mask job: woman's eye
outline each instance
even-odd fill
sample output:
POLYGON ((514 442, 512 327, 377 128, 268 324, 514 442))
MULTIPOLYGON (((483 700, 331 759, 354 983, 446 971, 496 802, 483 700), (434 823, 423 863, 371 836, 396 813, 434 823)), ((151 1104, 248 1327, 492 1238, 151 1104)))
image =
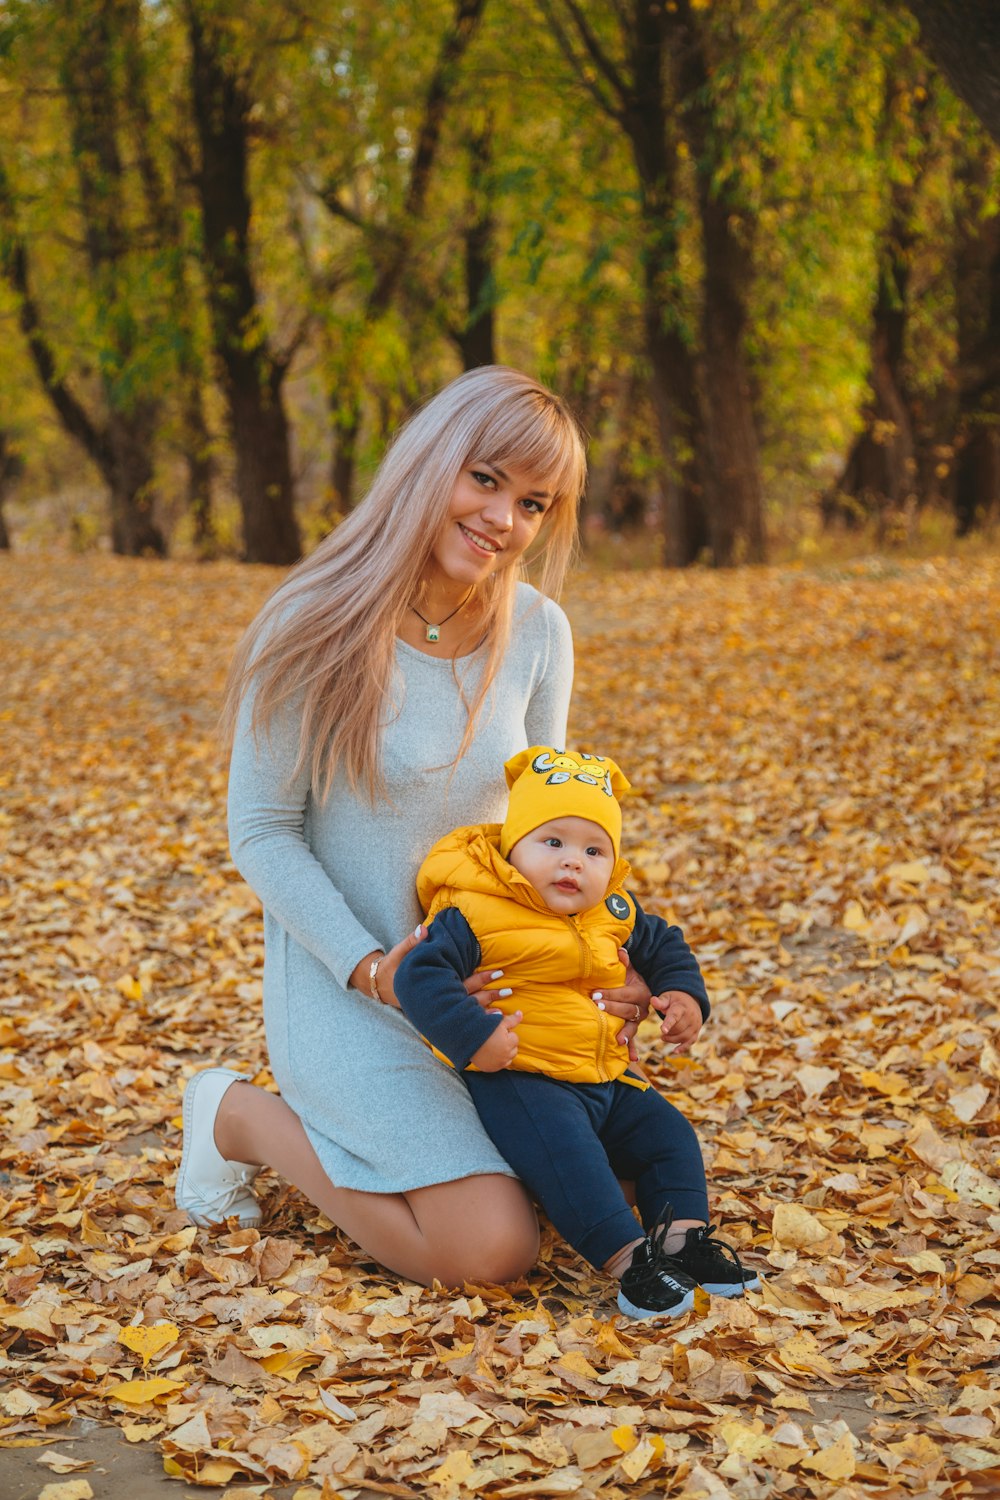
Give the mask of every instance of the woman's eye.
POLYGON ((522 505, 533 515, 540 515, 544 514, 546 507, 542 502, 532 498, 527 498, 522 501, 522 505))
POLYGON ((496 479, 491 475, 481 471, 472 471, 474 479, 482 486, 496 488, 496 479))

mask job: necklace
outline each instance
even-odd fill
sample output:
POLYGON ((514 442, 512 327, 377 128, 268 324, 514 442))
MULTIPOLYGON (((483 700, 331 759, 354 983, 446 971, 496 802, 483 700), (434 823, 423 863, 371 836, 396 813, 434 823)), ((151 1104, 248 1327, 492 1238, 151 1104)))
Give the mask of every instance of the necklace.
POLYGON ((425 638, 428 643, 439 643, 441 627, 463 609, 471 597, 474 590, 474 585, 455 609, 441 621, 436 624, 429 621, 413 606, 409 606, 425 626, 425 638))

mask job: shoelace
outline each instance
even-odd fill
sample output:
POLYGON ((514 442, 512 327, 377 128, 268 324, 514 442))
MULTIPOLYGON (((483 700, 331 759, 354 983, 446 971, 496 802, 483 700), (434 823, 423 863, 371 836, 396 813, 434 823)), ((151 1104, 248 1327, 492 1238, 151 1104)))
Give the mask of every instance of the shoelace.
POLYGON ((670 1231, 673 1220, 673 1212, 668 1205, 663 1211, 662 1215, 647 1235, 648 1259, 646 1266, 641 1268, 642 1281, 646 1283, 653 1283, 664 1275, 676 1283, 677 1273, 683 1269, 664 1248, 664 1242, 670 1231))
POLYGON ((725 1258, 727 1256, 733 1263, 741 1281, 747 1278, 740 1259, 734 1247, 727 1242, 716 1237, 717 1226, 709 1225, 702 1228, 698 1228, 691 1232, 696 1236, 699 1245, 725 1258))
POLYGON ((244 1167, 234 1173, 232 1180, 219 1187, 218 1191, 205 1199, 206 1203, 223 1206, 229 1204, 244 1189, 248 1188, 256 1174, 255 1170, 244 1167))

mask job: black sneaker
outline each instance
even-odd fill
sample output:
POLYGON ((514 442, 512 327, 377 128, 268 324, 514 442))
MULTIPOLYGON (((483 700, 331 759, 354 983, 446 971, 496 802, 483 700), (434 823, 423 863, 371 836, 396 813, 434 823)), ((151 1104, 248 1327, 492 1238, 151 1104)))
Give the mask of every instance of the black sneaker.
POLYGON ((671 1254, 667 1259, 676 1272, 682 1272, 710 1294, 731 1298, 740 1296, 747 1290, 758 1290, 761 1286, 759 1275, 743 1267, 735 1250, 725 1242, 714 1238, 715 1226, 689 1228, 682 1249, 671 1254))
POLYGON ((620 1310, 628 1317, 639 1320, 679 1316, 691 1310, 694 1302, 694 1281, 661 1247, 670 1227, 669 1209, 636 1248, 631 1266, 622 1275, 617 1299, 620 1310))

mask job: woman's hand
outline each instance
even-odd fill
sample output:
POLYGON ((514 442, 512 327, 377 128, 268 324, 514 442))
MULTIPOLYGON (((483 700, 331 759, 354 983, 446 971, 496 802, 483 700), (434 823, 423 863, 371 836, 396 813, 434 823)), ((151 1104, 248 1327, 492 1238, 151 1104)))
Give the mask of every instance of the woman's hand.
POLYGON ((645 982, 631 966, 626 950, 618 949, 618 956, 627 969, 624 985, 592 993, 592 998, 599 1008, 613 1015, 624 1019, 625 1024, 618 1033, 616 1039, 620 1044, 628 1046, 630 1060, 637 1061, 638 1057, 634 1044, 634 1038, 640 1023, 648 1013, 652 995, 645 982))
POLYGON ((378 997, 382 1003, 400 1009, 394 989, 394 974, 404 958, 426 934, 427 929, 421 924, 386 953, 376 950, 365 956, 352 972, 349 982, 350 986, 373 998, 370 976, 371 962, 378 960, 376 983, 378 997))
MULTIPOLYGON (((358 963, 349 980, 349 985, 371 998, 370 968, 373 961, 378 960, 376 983, 379 999, 385 1004, 400 1009, 394 988, 394 975, 403 959, 427 934, 427 927, 421 923, 413 933, 408 935, 386 953, 375 949, 358 963)), ((496 988, 496 982, 503 978, 503 971, 476 972, 464 982, 466 992, 487 1010, 499 999, 509 998, 513 992, 508 988, 496 988)))
POLYGON ((481 1007, 488 1011, 497 1000, 510 998, 513 992, 509 987, 497 988, 497 982, 503 979, 503 971, 497 970, 489 972, 476 972, 463 982, 468 995, 476 1000, 481 1007))

